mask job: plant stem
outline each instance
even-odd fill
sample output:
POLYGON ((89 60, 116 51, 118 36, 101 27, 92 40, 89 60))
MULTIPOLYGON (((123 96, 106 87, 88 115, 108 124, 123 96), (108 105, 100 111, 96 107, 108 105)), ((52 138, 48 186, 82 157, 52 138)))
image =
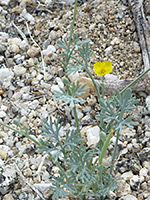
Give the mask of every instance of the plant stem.
POLYGON ((30 140, 34 142, 36 145, 40 146, 40 143, 31 136, 26 132, 22 130, 16 130, 15 128, 9 127, 11 126, 4 124, 6 123, 0 122, 1 125, 9 129, 14 131, 15 132, 20 134, 26 137, 30 140))
MULTIPOLYGON (((67 66, 69 62, 71 55, 71 54, 73 50, 73 48, 71 52, 70 53, 70 48, 72 37, 73 34, 75 21, 77 8, 77 0, 75 0, 75 4, 74 9, 73 19, 70 32, 69 41, 67 47, 67 51, 66 62, 64 66, 65 72, 67 70, 67 66)), ((68 78, 67 73, 65 76, 68 78)))
POLYGON ((101 165, 104 157, 106 153, 107 148, 108 148, 110 140, 111 139, 113 134, 113 130, 111 130, 110 134, 109 134, 104 143, 102 148, 99 160, 99 164, 101 165))
POLYGON ((147 73, 150 71, 150 68, 149 68, 138 77, 127 86, 119 93, 122 94, 129 88, 133 85, 147 73))
POLYGON ((118 145, 119 138, 120 134, 120 132, 118 129, 117 134, 115 144, 114 150, 113 151, 111 165, 110 170, 110 174, 112 174, 112 172, 114 164, 115 156, 116 156, 116 152, 118 145))
POLYGON ((104 92, 105 88, 104 81, 104 76, 102 76, 102 81, 100 85, 101 85, 102 91, 102 99, 104 99, 104 92))
POLYGON ((74 29, 75 20, 76 16, 77 6, 77 0, 75 0, 74 12, 73 19, 71 27, 70 35, 69 39, 69 43, 68 46, 70 47, 71 42, 74 29))
POLYGON ((80 131, 79 122, 77 114, 76 106, 73 107, 74 116, 76 124, 76 126, 79 133, 80 131))
POLYGON ((91 73, 90 72, 86 66, 85 69, 92 81, 97 93, 98 97, 98 100, 100 104, 100 100, 101 98, 100 93, 97 85, 91 73))

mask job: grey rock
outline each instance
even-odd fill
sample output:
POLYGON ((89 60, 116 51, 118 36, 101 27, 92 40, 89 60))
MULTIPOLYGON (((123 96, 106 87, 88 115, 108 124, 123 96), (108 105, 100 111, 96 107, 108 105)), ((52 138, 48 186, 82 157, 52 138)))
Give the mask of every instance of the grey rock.
POLYGON ((25 58, 26 57, 19 54, 16 54, 18 55, 14 56, 15 61, 16 59, 16 64, 20 64, 23 63, 23 62, 25 58))
POLYGON ((4 32, 0 32, 0 40, 1 40, 9 38, 9 34, 8 34, 4 32))
POLYGON ((57 36, 55 31, 51 31, 49 37, 50 41, 55 40, 57 36))
POLYGON ((124 196, 119 199, 121 200, 136 200, 138 199, 134 196, 129 194, 129 195, 124 196))
POLYGON ((50 52, 54 53, 56 50, 56 48, 52 45, 50 45, 46 48, 48 49, 43 50, 42 53, 44 56, 50 53, 50 52))
POLYGON ((24 75, 26 72, 26 68, 25 68, 20 65, 16 65, 15 67, 14 65, 14 73, 18 76, 24 75))
POLYGON ((13 78, 14 74, 11 70, 12 69, 4 68, 0 68, 0 82, 4 83, 2 82, 5 80, 9 81, 13 78))
POLYGON ((134 175, 130 180, 130 185, 133 190, 139 188, 140 188, 140 179, 138 175, 134 175))
POLYGON ((3 63, 4 61, 4 56, 0 56, 0 63, 3 63))
POLYGON ((16 171, 14 167, 15 166, 13 166, 9 164, 7 165, 4 166, 6 167, 0 167, 0 181, 1 179, 0 184, 0 193, 4 195, 4 194, 8 193, 11 189, 14 183, 15 183, 16 175, 16 171))
POLYGON ((113 52, 113 48, 114 47, 111 46, 107 47, 104 51, 105 56, 106 56, 112 53, 113 52))
POLYGON ((38 184, 34 184, 34 187, 38 189, 39 191, 43 193, 51 187, 53 185, 50 183, 36 183, 38 184))
POLYGON ((139 153, 138 154, 140 161, 142 162, 150 160, 150 147, 144 147, 146 148, 142 149, 143 150, 139 153))
POLYGON ((0 54, 3 54, 7 49, 7 44, 4 43, 0 43, 0 54))

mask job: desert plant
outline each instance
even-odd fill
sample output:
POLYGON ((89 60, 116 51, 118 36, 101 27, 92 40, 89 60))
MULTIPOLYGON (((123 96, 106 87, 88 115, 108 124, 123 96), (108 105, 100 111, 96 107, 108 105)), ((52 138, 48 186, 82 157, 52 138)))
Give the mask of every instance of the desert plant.
POLYGON ((77 0, 75 0, 74 15, 69 38, 63 41, 59 40, 58 45, 64 52, 60 55, 63 59, 61 60, 65 73, 65 77, 63 81, 66 88, 56 92, 56 96, 57 100, 64 101, 64 104, 68 104, 73 110, 76 126, 73 130, 66 131, 65 138, 62 140, 60 136, 60 131, 63 126, 63 123, 59 117, 53 122, 52 117, 43 120, 41 129, 43 137, 43 139, 37 140, 30 135, 28 129, 24 129, 20 124, 19 120, 15 119, 13 122, 18 126, 18 130, 0 121, 0 124, 14 131, 19 133, 28 138, 36 144, 40 153, 48 153, 54 163, 59 169, 59 176, 51 178, 52 183, 51 190, 52 199, 63 199, 66 197, 73 197, 77 199, 86 199, 90 198, 99 199, 103 199, 106 197, 110 190, 114 190, 117 186, 117 182, 112 176, 113 164, 115 159, 119 136, 124 126, 132 127, 138 124, 132 121, 132 117, 130 116, 124 119, 124 114, 129 112, 135 108, 137 101, 133 96, 130 87, 133 84, 140 78, 146 74, 149 70, 146 71, 122 91, 120 93, 117 89, 112 97, 104 99, 104 92, 105 88, 104 79, 104 75, 111 72, 113 68, 111 62, 107 61, 94 63, 94 69, 96 74, 102 76, 102 81, 101 86, 102 92, 101 94, 89 69, 89 61, 92 54, 90 50, 90 40, 86 40, 80 41, 78 35, 73 34, 76 13, 77 5, 77 0), (91 79, 95 87, 97 93, 99 105, 101 109, 99 115, 95 117, 100 121, 99 125, 100 129, 100 139, 96 146, 86 146, 83 137, 81 136, 79 122, 76 109, 76 105, 80 100, 80 95, 87 91, 86 85, 80 85, 80 82, 75 83, 70 81, 68 77, 71 73, 75 73, 82 70, 86 71, 88 75, 91 79), (112 156, 112 160, 108 166, 103 166, 103 160, 110 142, 112 135, 116 135, 116 142, 112 156), (58 161, 61 156, 61 163, 58 161))

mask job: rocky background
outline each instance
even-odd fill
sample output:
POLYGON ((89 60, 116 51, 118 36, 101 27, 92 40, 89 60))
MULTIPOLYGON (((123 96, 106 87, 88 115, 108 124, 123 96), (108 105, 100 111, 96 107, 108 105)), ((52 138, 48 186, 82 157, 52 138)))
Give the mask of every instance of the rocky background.
MULTIPOLYGON (((65 131, 72 128, 75 123, 70 107, 66 106, 62 106, 62 102, 55 100, 54 91, 64 87, 62 80, 64 74, 64 70, 60 64, 58 55, 62 50, 56 45, 58 39, 61 40, 68 37, 73 16, 74 0, 58 0, 0 0, 0 119, 7 124, 12 124, 13 118, 19 118, 22 125, 30 129, 30 134, 40 139, 41 135, 40 127, 42 119, 51 116, 55 119, 59 115, 64 121, 64 126, 61 132, 61 137, 65 136, 65 131)), ((75 33, 79 33, 81 40, 87 38, 91 39, 91 48, 93 52, 92 58, 89 64, 91 71, 96 79, 101 79, 93 74, 93 62, 107 60, 112 62, 114 67, 113 74, 121 79, 134 78, 143 72, 143 65, 140 47, 133 20, 132 14, 126 0, 110 0, 80 1, 78 5, 77 14, 77 18, 75 26, 75 33)), ((0 200, 29 200, 48 199, 49 195, 50 178, 53 174, 57 174, 57 169, 51 162, 48 157, 38 153, 35 145, 26 138, 3 127, 0 127, 0 200)), ((118 190, 110 193, 107 199, 115 200, 150 200, 150 96, 143 92, 138 95, 140 102, 136 110, 132 113, 134 120, 139 122, 139 126, 133 129, 125 128, 122 133, 119 142, 118 157, 115 168, 114 173, 119 184, 118 190)), ((95 116, 98 111, 96 96, 91 89, 89 92, 77 106, 79 119, 81 124, 82 133, 86 135, 87 145, 97 141, 99 130, 95 120, 95 116)), ((150 23, 150 5, 149 1, 145 1, 145 12, 147 21, 150 23)), ((110 160, 116 137, 114 135, 108 150, 107 160, 110 160)), ((74 81, 81 77, 88 76, 83 72, 70 76, 70 80, 74 81)))

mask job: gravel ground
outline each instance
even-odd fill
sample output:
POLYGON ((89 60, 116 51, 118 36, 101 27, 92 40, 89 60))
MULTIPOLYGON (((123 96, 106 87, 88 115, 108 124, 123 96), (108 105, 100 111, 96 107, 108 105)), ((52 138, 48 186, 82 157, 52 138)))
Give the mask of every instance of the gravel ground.
MULTIPOLYGON (((43 118, 49 118, 50 114, 55 119, 59 114, 64 120, 64 126, 62 132, 63 137, 66 130, 70 129, 74 123, 71 110, 68 106, 62 106, 60 102, 55 100, 54 90, 58 89, 63 86, 62 78, 64 75, 64 71, 58 59, 58 54, 61 50, 56 45, 57 39, 64 39, 69 35, 74 6, 72 1, 34 0, 0 0, 0 120, 8 124, 12 124, 12 120, 16 117, 20 119, 21 124, 29 128, 33 136, 40 138, 40 125, 43 118)), ((113 64, 114 69, 113 74, 122 79, 137 77, 143 71, 143 66, 140 47, 138 41, 132 15, 128 6, 126 0, 100 0, 80 2, 77 12, 77 19, 75 27, 75 33, 79 33, 81 40, 87 38, 91 39, 91 48, 93 51, 93 55, 89 65, 94 76, 92 65, 97 61, 110 60, 113 64)), ((53 173, 57 173, 57 169, 52 164, 48 157, 38 154, 36 150, 36 146, 27 139, 3 127, 0 127, 0 200, 36 200, 40 199, 35 191, 33 191, 17 172, 22 173, 26 180, 42 192, 46 199, 49 196, 47 190, 50 185, 50 178, 53 173)), ((111 191, 107 199, 112 200, 150 200, 150 98, 145 93, 141 93, 141 101, 133 115, 134 119, 139 122, 139 126, 134 129, 125 128, 122 133, 119 142, 118 159, 116 162, 114 173, 118 181, 119 185, 118 189, 114 192, 111 191)), ((89 125, 88 119, 92 119, 90 123, 94 122, 94 118, 96 111, 96 99, 95 94, 89 94, 81 103, 77 105, 79 120, 85 125, 81 125, 82 131, 90 131, 97 124, 89 125)), ((114 135, 108 150, 108 160, 114 146, 115 137, 114 135)), ((147 0, 146 14, 147 20, 150 21, 150 6, 147 0)), ((73 80, 86 75, 80 72, 73 77, 69 77, 73 80)))

